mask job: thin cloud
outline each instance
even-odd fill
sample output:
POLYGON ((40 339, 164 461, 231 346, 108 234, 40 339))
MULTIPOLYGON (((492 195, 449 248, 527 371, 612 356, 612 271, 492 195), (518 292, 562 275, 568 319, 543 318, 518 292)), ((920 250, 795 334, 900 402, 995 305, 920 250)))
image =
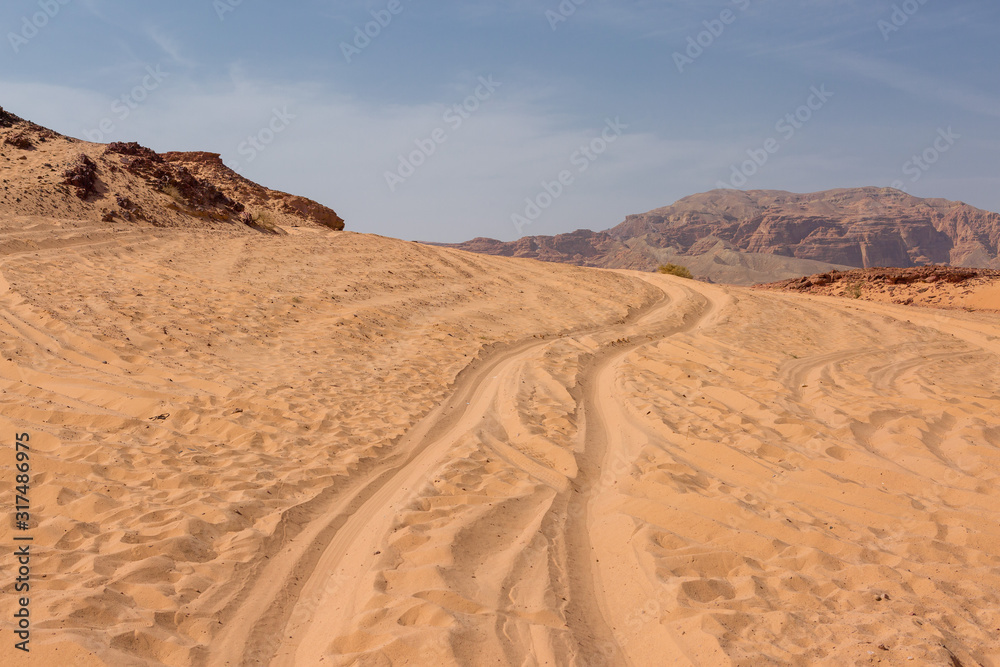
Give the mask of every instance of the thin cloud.
POLYGON ((199 65, 198 61, 189 58, 182 54, 180 44, 174 37, 166 34, 156 27, 150 26, 146 28, 146 34, 151 41, 165 53, 168 55, 173 63, 185 67, 196 67, 199 65))
POLYGON ((974 113, 995 118, 1000 116, 1000 97, 969 88, 956 83, 952 80, 929 75, 898 64, 867 56, 851 53, 829 52, 828 62, 855 75, 881 83, 893 89, 913 96, 935 101, 947 106, 953 106, 974 113))

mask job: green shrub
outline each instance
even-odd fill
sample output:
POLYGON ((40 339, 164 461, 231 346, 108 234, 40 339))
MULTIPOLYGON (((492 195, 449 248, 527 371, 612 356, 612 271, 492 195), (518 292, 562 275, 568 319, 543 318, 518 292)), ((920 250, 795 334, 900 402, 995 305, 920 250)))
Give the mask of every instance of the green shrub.
POLYGON ((691 279, 693 277, 690 271, 686 267, 670 263, 659 266, 657 270, 659 273, 677 276, 683 278, 691 279))

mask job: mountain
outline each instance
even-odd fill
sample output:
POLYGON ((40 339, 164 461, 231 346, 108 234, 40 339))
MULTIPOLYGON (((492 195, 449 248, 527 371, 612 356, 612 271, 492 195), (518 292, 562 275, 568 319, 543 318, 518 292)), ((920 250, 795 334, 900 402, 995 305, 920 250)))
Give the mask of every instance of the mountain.
POLYGON ((0 109, 0 168, 2 172, 0 212, 7 216, 55 218, 91 223, 123 223, 164 227, 232 228, 283 234, 287 228, 312 226, 343 230, 344 222, 333 210, 305 198, 269 189, 248 180, 226 167, 218 154, 199 152, 175 152, 160 154, 133 142, 92 143, 64 136, 0 109))
POLYGON ((935 263, 999 269, 1000 215, 957 202, 917 198, 895 189, 870 187, 801 194, 778 191, 717 190, 680 199, 673 205, 630 217, 616 227, 602 232, 583 230, 552 236, 532 236, 509 242, 480 238, 464 243, 446 245, 479 253, 532 258, 595 267, 652 270, 660 264, 671 262, 687 265, 696 276, 722 282, 746 284, 778 280, 837 269, 883 266, 911 267, 935 263))

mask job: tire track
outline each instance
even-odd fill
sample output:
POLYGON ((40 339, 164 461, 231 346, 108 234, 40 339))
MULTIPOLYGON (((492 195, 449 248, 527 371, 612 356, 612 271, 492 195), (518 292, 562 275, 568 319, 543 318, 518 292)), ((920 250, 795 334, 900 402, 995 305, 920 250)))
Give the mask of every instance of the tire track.
MULTIPOLYGON (((320 518, 309 523, 296 539, 263 567, 251 589, 242 592, 226 615, 223 629, 212 642, 207 664, 214 666, 251 663, 280 665, 315 664, 350 613, 336 613, 340 607, 351 609, 356 591, 366 590, 361 578, 374 576, 374 550, 369 546, 384 537, 396 510, 419 489, 425 479, 456 440, 478 426, 501 385, 532 355, 552 342, 553 338, 533 338, 504 348, 467 368, 456 381, 451 396, 415 425, 393 449, 402 453, 374 468, 372 480, 364 484, 361 474, 351 477, 360 481, 340 492, 326 509, 318 510, 320 518)), ((632 312, 624 321, 638 320, 660 307, 661 300, 632 312)))
POLYGON ((639 348, 678 334, 689 332, 710 323, 730 297, 721 298, 722 290, 681 288, 654 278, 654 283, 672 297, 674 319, 663 319, 664 312, 652 313, 636 323, 636 327, 649 327, 654 333, 646 333, 643 340, 621 344, 598 353, 581 377, 581 400, 585 417, 584 450, 578 461, 580 472, 576 481, 576 492, 571 496, 566 536, 571 576, 569 616, 579 622, 570 628, 584 653, 581 657, 584 665, 631 665, 614 631, 612 619, 622 617, 606 606, 609 598, 617 595, 604 585, 613 581, 615 588, 627 587, 632 595, 639 592, 624 579, 629 574, 619 569, 610 577, 607 564, 601 564, 590 538, 592 526, 601 519, 606 507, 599 507, 600 497, 612 481, 601 474, 613 468, 612 460, 628 460, 635 441, 645 441, 645 435, 625 415, 617 387, 618 368, 629 354, 639 348))

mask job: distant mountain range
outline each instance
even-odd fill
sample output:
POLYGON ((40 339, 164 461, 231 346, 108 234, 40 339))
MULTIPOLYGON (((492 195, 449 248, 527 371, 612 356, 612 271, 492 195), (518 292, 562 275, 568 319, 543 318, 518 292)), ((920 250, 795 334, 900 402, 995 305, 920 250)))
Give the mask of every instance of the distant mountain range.
POLYGON ((940 199, 921 199, 895 189, 868 187, 799 194, 780 191, 717 190, 687 197, 670 206, 628 217, 619 225, 602 233, 584 230, 553 236, 530 236, 509 243, 480 237, 464 243, 442 245, 485 254, 522 257, 594 267, 651 270, 668 261, 685 265, 699 278, 738 284, 775 281, 833 269, 882 266, 907 267, 938 263, 969 267, 1000 268, 1000 215, 961 203, 940 199))

